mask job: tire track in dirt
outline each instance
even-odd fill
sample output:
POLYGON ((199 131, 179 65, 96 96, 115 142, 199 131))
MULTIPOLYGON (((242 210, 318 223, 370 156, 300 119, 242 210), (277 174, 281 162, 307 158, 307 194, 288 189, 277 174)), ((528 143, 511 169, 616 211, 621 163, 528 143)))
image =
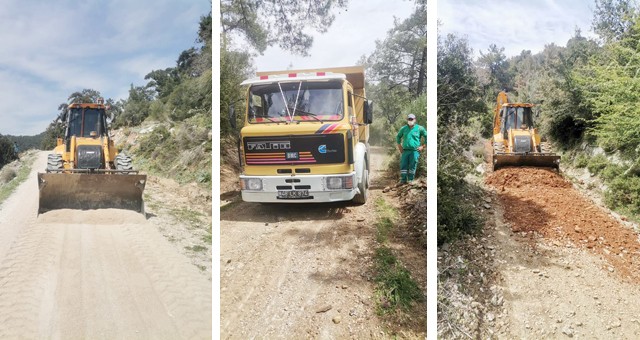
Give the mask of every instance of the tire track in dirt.
POLYGON ((211 283, 192 265, 169 244, 143 216, 135 212, 110 209, 79 211, 66 209, 51 211, 36 217, 38 194, 35 173, 43 167, 46 154, 42 152, 34 166, 34 170, 27 180, 5 203, 0 211, 0 244, 5 250, 0 253, 0 338, 105 338, 211 339, 211 283), (22 207, 14 201, 24 202, 22 207))
MULTIPOLYGON (((379 193, 373 190, 365 206, 354 206, 349 203, 288 205, 282 204, 263 205, 254 203, 238 202, 221 212, 221 339, 256 338, 383 338, 384 333, 376 317, 370 275, 375 229, 375 209, 373 202, 379 193)), ((382 166, 384 150, 372 156, 372 182, 382 166)))

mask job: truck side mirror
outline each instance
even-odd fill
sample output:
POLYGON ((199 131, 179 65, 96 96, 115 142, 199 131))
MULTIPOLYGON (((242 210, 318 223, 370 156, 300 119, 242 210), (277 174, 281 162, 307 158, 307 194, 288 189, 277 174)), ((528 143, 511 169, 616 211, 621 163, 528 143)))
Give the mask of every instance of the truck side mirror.
POLYGON ((367 100, 367 101, 364 102, 364 123, 367 124, 371 124, 373 119, 373 104, 372 102, 367 100))
POLYGON ((230 124, 233 129, 236 129, 237 126, 236 121, 235 109, 234 104, 231 104, 229 107, 228 116, 230 124))

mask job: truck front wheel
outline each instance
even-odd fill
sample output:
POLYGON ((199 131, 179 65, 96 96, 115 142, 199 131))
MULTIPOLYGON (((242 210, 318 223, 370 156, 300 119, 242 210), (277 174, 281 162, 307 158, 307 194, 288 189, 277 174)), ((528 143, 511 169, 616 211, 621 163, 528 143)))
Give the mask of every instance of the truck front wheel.
POLYGON ((368 191, 369 183, 368 185, 369 177, 369 173, 368 166, 364 166, 363 173, 361 177, 361 181, 358 184, 359 193, 354 196, 353 201, 354 203, 359 204, 365 204, 368 196, 368 191))

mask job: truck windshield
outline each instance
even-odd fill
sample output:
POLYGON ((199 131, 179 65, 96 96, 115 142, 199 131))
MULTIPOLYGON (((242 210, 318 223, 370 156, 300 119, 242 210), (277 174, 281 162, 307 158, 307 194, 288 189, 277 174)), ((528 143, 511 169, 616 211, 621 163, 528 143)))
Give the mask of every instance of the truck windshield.
POLYGON ((278 83, 252 86, 250 92, 248 117, 250 123, 286 122, 292 119, 298 121, 336 121, 342 119, 344 113, 342 82, 303 82, 278 83))

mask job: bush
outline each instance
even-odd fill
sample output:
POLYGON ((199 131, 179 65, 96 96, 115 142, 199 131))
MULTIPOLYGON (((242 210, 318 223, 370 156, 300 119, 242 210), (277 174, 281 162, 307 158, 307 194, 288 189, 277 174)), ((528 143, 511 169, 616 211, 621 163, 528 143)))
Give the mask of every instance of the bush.
POLYGON ((590 173, 594 174, 598 174, 608 165, 608 161, 606 157, 601 154, 596 155, 590 158, 586 166, 590 173))
POLYGON ((586 168, 589 162, 589 157, 584 154, 581 153, 575 157, 573 163, 575 167, 580 168, 586 168))
POLYGON ((485 114, 480 115, 478 118, 478 122, 480 125, 481 136, 484 138, 491 138, 493 135, 493 118, 494 112, 490 111, 485 114))
POLYGON ((633 214, 637 215, 640 214, 640 177, 634 176, 619 176, 609 182, 609 189, 605 194, 605 203, 613 209, 620 208, 627 210, 633 214))
MULTIPOLYGON (((383 298, 392 308, 397 306, 408 309, 414 301, 422 301, 423 297, 421 290, 415 281, 411 278, 411 274, 405 267, 400 264, 389 248, 382 247, 377 249, 375 257, 376 261, 376 268, 377 274, 374 279, 380 287, 383 294, 383 298)), ((385 308, 383 307, 383 314, 385 308)))
POLYGON ((5 136, 0 135, 0 169, 6 164, 18 158, 14 150, 14 143, 5 136))
POLYGON ((469 203, 461 200, 461 198, 469 196, 469 191, 466 183, 460 183, 454 187, 447 187, 439 182, 438 187, 437 214, 437 240, 438 246, 459 239, 462 235, 472 233, 480 229, 484 222, 480 215, 476 213, 474 207, 469 203))
POLYGON ((17 174, 15 170, 11 168, 8 168, 1 171, 0 172, 0 183, 6 183, 10 182, 13 178, 15 178, 17 174))
POLYGON ((626 169, 622 166, 614 164, 609 164, 605 166, 600 175, 606 181, 610 181, 621 175, 624 171, 626 169))
POLYGON ((152 157, 152 153, 156 150, 157 147, 162 145, 170 136, 169 131, 163 126, 161 126, 156 128, 146 136, 141 139, 139 148, 140 152, 144 157, 148 158, 152 157))

